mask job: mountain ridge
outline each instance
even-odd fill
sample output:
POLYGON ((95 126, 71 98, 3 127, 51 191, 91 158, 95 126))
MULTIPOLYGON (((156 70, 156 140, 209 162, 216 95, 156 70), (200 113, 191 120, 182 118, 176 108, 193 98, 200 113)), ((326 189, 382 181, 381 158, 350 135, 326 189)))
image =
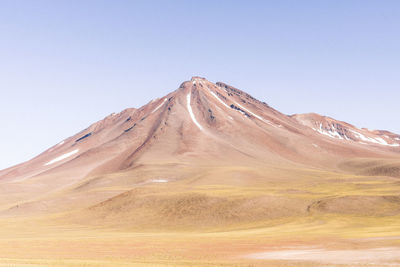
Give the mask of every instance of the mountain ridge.
POLYGON ((130 108, 110 115, 45 151, 29 161, 0 171, 0 183, 5 191, 14 187, 17 193, 7 193, 9 199, 0 214, 12 214, 17 211, 12 206, 18 205, 20 214, 23 207, 33 213, 46 213, 56 209, 68 211, 74 209, 82 201, 88 198, 86 205, 90 206, 137 186, 165 181, 169 184, 191 181, 191 177, 197 177, 196 184, 254 185, 276 179, 289 179, 293 174, 293 170, 325 171, 343 173, 360 173, 359 165, 351 163, 353 159, 380 159, 383 164, 378 164, 372 174, 391 175, 395 170, 386 162, 398 160, 400 136, 386 131, 369 131, 357 128, 353 125, 316 114, 285 115, 241 90, 221 82, 213 83, 195 75, 191 80, 183 82, 178 89, 139 108, 130 108), (232 166, 219 177, 213 175, 212 169, 217 173, 220 166, 232 166), (65 191, 69 192, 66 200, 55 196, 65 191), (90 191, 90 197, 80 194, 84 188, 90 191), (259 174, 257 169, 270 170, 265 174, 259 174), (238 178, 228 180, 229 174, 238 178), (232 172, 237 165, 240 171, 232 172), (42 200, 38 200, 37 196, 43 194, 42 200), (106 190, 110 186, 116 190, 106 190), (78 193, 74 199, 67 200, 78 193))
MULTIPOLYGON (((104 128, 115 116, 120 117, 126 117, 125 114, 130 114, 126 119, 128 121, 132 119, 131 115, 141 116, 135 113, 135 111, 139 110, 145 113, 149 106, 154 108, 155 104, 157 107, 151 112, 156 112, 165 102, 167 96, 153 100, 138 109, 134 108, 127 108, 118 113, 113 113, 105 117, 105 118, 94 123, 79 133, 64 140, 60 143, 44 151, 43 153, 67 142, 72 138, 76 138, 79 134, 83 135, 74 141, 80 141, 79 138, 86 138, 83 133, 85 132, 92 133, 96 133, 104 128), (163 98, 163 101, 159 100, 163 98)), ((286 115, 288 118, 293 118, 300 123, 316 130, 315 128, 302 121, 301 118, 308 120, 313 119, 317 122, 327 121, 333 121, 337 124, 343 124, 346 126, 358 129, 364 131, 366 130, 374 134, 387 135, 391 138, 395 139, 395 141, 400 141, 400 135, 391 132, 386 130, 369 130, 365 128, 360 129, 346 122, 337 120, 333 118, 315 113, 305 113, 301 114, 286 115)), ((245 92, 232 86, 222 82, 216 82, 215 85, 227 91, 230 96, 233 94, 247 98, 262 104, 273 111, 278 112, 278 111, 269 106, 268 104, 257 99, 245 92)), ((178 89, 166 95, 168 96, 180 90, 185 90, 186 87, 191 85, 196 86, 197 81, 209 82, 205 78, 197 76, 193 76, 191 80, 183 82, 178 89)), ((134 123, 131 127, 127 127, 124 131, 129 132, 135 125, 134 123)), ((226 98, 221 93, 217 93, 218 97, 226 98)), ((196 90, 202 90, 204 86, 198 86, 196 90)), ((240 107, 234 106, 232 108, 241 111, 240 107)), ((246 114, 250 117, 255 115, 254 114, 246 114)), ((10 167, 3 170, 6 170, 15 166, 10 167)), ((380 144, 379 141, 374 143, 380 144)), ((247 112, 242 110, 244 114, 247 112)), ((142 115, 142 119, 146 118, 142 115)), ((283 115, 285 114, 279 112, 279 113, 283 115)))

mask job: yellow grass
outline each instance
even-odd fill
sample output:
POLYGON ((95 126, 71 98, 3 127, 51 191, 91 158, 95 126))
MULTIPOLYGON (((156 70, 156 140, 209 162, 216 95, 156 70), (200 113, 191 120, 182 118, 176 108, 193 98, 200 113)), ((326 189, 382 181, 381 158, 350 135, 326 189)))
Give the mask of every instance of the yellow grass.
MULTIPOLYGON (((195 180, 190 178, 167 184, 154 184, 137 187, 115 183, 108 186, 94 185, 89 178, 85 183, 85 189, 68 188, 58 193, 60 198, 68 194, 93 196, 114 191, 116 195, 133 188, 135 193, 117 196, 101 205, 86 203, 93 208, 74 209, 57 213, 33 216, 12 216, 0 219, 0 266, 7 266, 216 266, 346 266, 338 264, 298 263, 248 260, 245 256, 251 253, 288 246, 321 246, 328 249, 340 248, 359 249, 375 247, 400 246, 398 239, 392 237, 400 236, 400 214, 389 214, 398 204, 394 198, 381 198, 398 195, 400 185, 395 178, 356 175, 310 169, 289 169, 285 170, 226 166, 217 168, 216 173, 197 173, 195 180), (336 213, 317 208, 307 211, 307 206, 321 200, 327 200, 356 195, 359 204, 360 215, 348 214, 335 206, 336 213), (369 214, 372 202, 376 198, 383 214, 369 214), (240 172, 234 183, 228 183, 234 171, 240 172), (269 179, 262 179, 267 172, 269 179), (259 209, 259 202, 266 209, 259 209)), ((135 174, 112 174, 111 179, 119 179, 135 174)))

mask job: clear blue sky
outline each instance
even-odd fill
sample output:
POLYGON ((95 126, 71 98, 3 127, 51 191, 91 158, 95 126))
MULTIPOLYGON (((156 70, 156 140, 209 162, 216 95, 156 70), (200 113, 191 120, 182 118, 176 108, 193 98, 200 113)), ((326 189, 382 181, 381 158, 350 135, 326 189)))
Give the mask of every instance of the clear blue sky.
POLYGON ((316 112, 349 122, 361 127, 385 129, 400 133, 399 99, 400 95, 400 1, 335 0, 301 1, 189 1, 106 1, 0 0, 0 150, 0 169, 26 160, 111 113, 130 107, 139 107, 156 97, 160 97, 177 88, 181 82, 195 75, 203 76, 214 82, 223 81, 246 91, 286 114, 316 112))

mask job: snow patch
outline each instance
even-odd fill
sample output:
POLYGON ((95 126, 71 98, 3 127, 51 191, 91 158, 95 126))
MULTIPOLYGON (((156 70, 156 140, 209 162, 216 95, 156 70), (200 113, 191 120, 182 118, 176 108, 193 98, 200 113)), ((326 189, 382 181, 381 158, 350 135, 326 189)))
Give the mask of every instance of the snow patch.
POLYGON ((377 141, 372 139, 372 138, 367 137, 360 133, 352 130, 350 130, 357 138, 363 140, 363 141, 374 142, 374 140, 376 144, 377 141))
POLYGON ((337 132, 336 128, 332 125, 332 128, 334 129, 325 130, 323 129, 322 124, 323 123, 320 123, 319 128, 320 129, 316 129, 319 133, 327 136, 333 138, 343 139, 343 137, 337 132))
POLYGON ((396 147, 400 147, 400 144, 396 143, 394 144, 388 144, 388 146, 396 147))
POLYGON ((393 144, 390 144, 385 141, 387 140, 384 140, 384 139, 380 137, 376 137, 375 140, 376 140, 382 145, 397 147, 400 146, 400 144, 395 144, 397 143, 393 144))
POLYGON ((239 112, 243 115, 243 117, 245 118, 249 115, 247 114, 246 113, 246 112, 242 110, 236 109, 235 110, 239 112))
POLYGON ((381 145, 396 147, 399 147, 400 145, 400 144, 388 144, 383 138, 379 137, 374 138, 370 137, 366 137, 366 136, 358 132, 351 130, 350 130, 357 138, 362 140, 363 141, 364 141, 381 145))
POLYGON ((213 96, 214 97, 222 104, 229 109, 230 107, 224 102, 213 92, 209 89, 208 88, 209 91, 213 96))
POLYGON ((191 93, 189 92, 187 96, 187 108, 191 118, 195 125, 202 131, 204 131, 203 127, 199 124, 194 115, 191 105, 191 93))
POLYGON ((65 142, 66 141, 61 141, 61 142, 56 145, 59 146, 60 146, 64 144, 65 142))
POLYGON ((155 108, 151 113, 152 114, 158 110, 158 109, 162 107, 167 100, 167 98, 165 98, 160 105, 155 108))
POLYGON ((74 150, 70 152, 64 154, 58 157, 53 159, 45 164, 43 165, 46 166, 47 166, 59 161, 61 161, 79 152, 79 149, 75 149, 77 150, 74 150))
POLYGON ((379 137, 375 138, 375 140, 376 140, 383 145, 388 145, 388 144, 383 138, 379 137))
POLYGON ((165 183, 169 181, 166 179, 154 179, 152 180, 151 181, 151 182, 156 183, 165 183))
POLYGON ((249 110, 245 108, 239 104, 235 102, 236 106, 237 105, 242 109, 246 111, 258 119, 270 125, 275 126, 275 125, 270 122, 270 121, 263 118, 254 113, 249 110))

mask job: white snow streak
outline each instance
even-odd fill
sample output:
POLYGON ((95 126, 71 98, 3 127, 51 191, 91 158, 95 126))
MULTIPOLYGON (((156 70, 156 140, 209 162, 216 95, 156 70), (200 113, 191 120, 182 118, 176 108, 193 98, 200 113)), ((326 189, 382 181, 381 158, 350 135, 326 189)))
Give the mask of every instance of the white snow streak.
POLYGON ((388 144, 383 138, 379 137, 375 138, 375 140, 376 140, 380 143, 384 145, 388 145, 388 144))
MULTIPOLYGON (((371 138, 373 137, 368 137, 356 131, 352 130, 348 130, 353 133, 356 137, 364 142, 358 142, 362 144, 368 144, 366 142, 368 142, 386 146, 399 147, 400 145, 400 144, 394 143, 396 144, 390 144, 385 140, 383 138, 379 137, 371 138)), ((332 124, 332 129, 326 130, 322 128, 322 123, 320 123, 319 128, 320 129, 311 128, 314 130, 320 133, 321 134, 334 138, 344 139, 351 141, 345 134, 343 138, 335 128, 332 124)))
POLYGON ((198 122, 195 117, 192 109, 191 106, 190 101, 191 103, 191 93, 189 92, 187 96, 187 108, 189 112, 190 116, 192 120, 198 128, 202 131, 204 131, 203 128, 198 122))
POLYGON ((372 138, 364 136, 364 135, 358 132, 351 130, 350 130, 357 138, 362 140, 364 141, 380 144, 380 142, 372 138))
POLYGON ((363 141, 364 141, 381 145, 396 147, 399 147, 400 145, 400 144, 388 144, 383 138, 379 137, 373 138, 364 136, 364 135, 358 132, 351 130, 350 130, 357 138, 362 140, 363 141))
POLYGON ((54 163, 65 159, 75 154, 79 151, 79 149, 75 149, 77 150, 74 150, 70 152, 64 154, 50 161, 43 165, 45 166, 50 165, 54 163))
POLYGON ((323 129, 322 127, 322 123, 320 123, 319 128, 320 129, 316 129, 319 133, 327 136, 332 138, 336 138, 343 139, 343 138, 337 131, 334 126, 332 126, 333 130, 328 130, 328 131, 323 129))
MULTIPOLYGON (((234 103, 242 109, 253 115, 255 117, 264 122, 273 126, 275 126, 270 121, 266 120, 263 118, 245 108, 239 104, 235 102, 234 103)), ((209 89, 208 89, 212 96, 217 99, 220 103, 224 105, 226 108, 231 109, 231 107, 229 106, 222 100, 212 91, 209 89)), ((240 110, 236 110, 241 113, 245 116, 246 116, 246 113, 240 110)), ((231 119, 233 118, 229 117, 227 117, 231 119)))
POLYGON ((56 145, 59 146, 60 146, 64 144, 65 142, 66 141, 61 141, 61 142, 56 145))
POLYGON ((152 114, 158 110, 158 109, 162 107, 167 100, 167 98, 165 98, 161 104, 154 109, 151 113, 152 114))
POLYGON ((169 181, 165 179, 154 179, 152 180, 151 181, 151 182, 156 183, 165 183, 169 181))
POLYGON ((235 102, 235 104, 241 108, 242 109, 249 113, 258 119, 264 122, 273 126, 276 126, 270 122, 270 121, 263 118, 254 113, 249 110, 245 108, 239 104, 235 102))
POLYGON ((229 109, 230 107, 224 102, 213 92, 209 89, 208 89, 211 94, 221 103, 226 107, 229 109))
MULTIPOLYGON (((349 129, 349 131, 353 133, 355 136, 357 138, 364 142, 359 142, 359 143, 367 145, 365 142, 374 143, 376 144, 395 147, 400 147, 400 144, 396 143, 392 144, 390 144, 384 139, 380 137, 374 137, 376 138, 366 136, 364 135, 359 132, 349 129)), ((351 141, 353 141, 346 136, 345 134, 344 137, 343 136, 339 134, 339 133, 332 124, 332 129, 327 130, 323 129, 322 123, 319 124, 319 129, 313 128, 312 129, 322 134, 332 138, 347 139, 345 140, 351 141)))
POLYGON ((235 110, 239 112, 243 115, 243 117, 245 118, 249 115, 245 114, 247 113, 242 110, 235 110))
POLYGON ((384 140, 384 139, 380 137, 376 137, 375 140, 376 140, 382 145, 397 147, 400 146, 400 144, 390 144, 385 141, 387 140, 384 140))

